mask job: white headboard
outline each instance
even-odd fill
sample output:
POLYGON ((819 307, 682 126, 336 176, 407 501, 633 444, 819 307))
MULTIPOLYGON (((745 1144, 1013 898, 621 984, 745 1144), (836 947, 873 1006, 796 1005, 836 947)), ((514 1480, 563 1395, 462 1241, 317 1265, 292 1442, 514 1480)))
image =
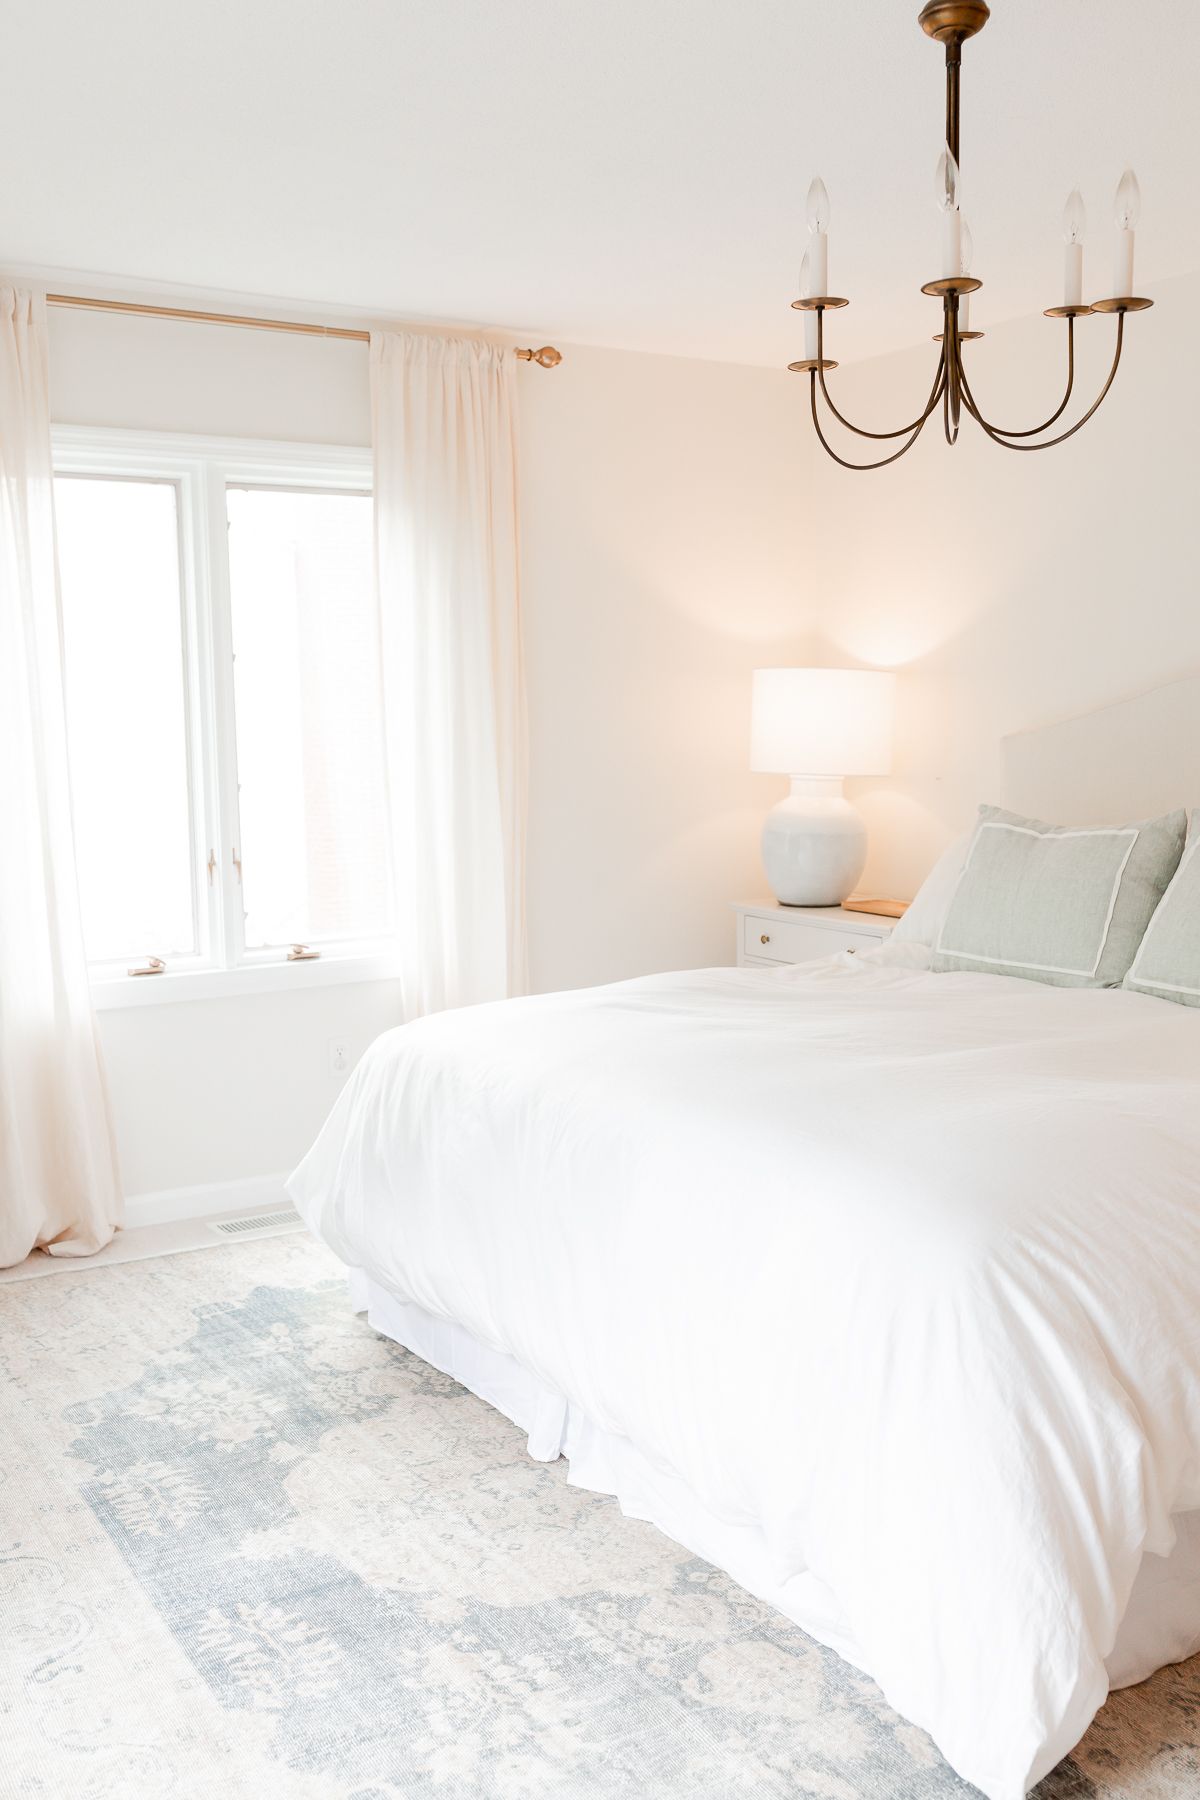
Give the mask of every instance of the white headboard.
POLYGON ((1200 674, 1194 674, 1133 698, 1048 727, 1009 736, 1002 741, 1004 803, 1013 810, 1062 824, 1110 824, 1152 816, 1180 806, 1200 807, 1200 674))

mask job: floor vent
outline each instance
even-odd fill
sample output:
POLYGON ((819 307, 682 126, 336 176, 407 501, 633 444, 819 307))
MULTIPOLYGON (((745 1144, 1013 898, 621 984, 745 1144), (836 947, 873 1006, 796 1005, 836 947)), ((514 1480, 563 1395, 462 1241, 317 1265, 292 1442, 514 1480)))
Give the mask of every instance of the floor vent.
POLYGON ((261 1235, 297 1229, 304 1224, 299 1215, 293 1208, 278 1210, 209 1222, 209 1229, 221 1237, 241 1237, 251 1235, 261 1235))

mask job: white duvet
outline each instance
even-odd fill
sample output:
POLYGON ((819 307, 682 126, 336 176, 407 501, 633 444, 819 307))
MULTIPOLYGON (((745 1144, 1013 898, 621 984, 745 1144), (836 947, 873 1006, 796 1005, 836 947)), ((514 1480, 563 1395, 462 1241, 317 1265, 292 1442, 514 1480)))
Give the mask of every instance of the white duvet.
POLYGON ((863 1662, 899 1711, 928 1729, 956 1770, 994 1800, 1016 1800, 1076 1743, 1108 1692, 1105 1665, 1143 1552, 1171 1549, 1171 1514, 1200 1507, 1200 1012, 1123 991, 1077 990, 847 958, 788 970, 706 970, 440 1014, 385 1034, 362 1061, 289 1189, 309 1223, 344 1259, 432 1313, 456 1320, 675 1474, 721 1519, 762 1527, 781 1581, 808 1569, 836 1595, 863 1662))

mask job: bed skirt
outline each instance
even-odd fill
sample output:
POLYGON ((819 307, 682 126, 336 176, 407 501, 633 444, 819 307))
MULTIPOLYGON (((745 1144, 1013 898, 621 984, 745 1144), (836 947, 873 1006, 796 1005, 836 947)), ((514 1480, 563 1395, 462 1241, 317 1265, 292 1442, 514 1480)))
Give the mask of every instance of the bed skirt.
MULTIPOLYGON (((397 1298, 360 1270, 350 1270, 351 1303, 376 1330, 452 1378, 509 1418, 528 1438, 529 1455, 540 1462, 567 1458, 570 1484, 617 1498, 624 1515, 650 1522, 677 1543, 729 1574, 735 1581, 865 1673, 870 1674, 829 1588, 809 1572, 778 1582, 764 1538, 757 1527, 732 1524, 709 1511, 682 1480, 657 1466, 627 1439, 599 1427, 510 1356, 483 1345, 463 1327, 397 1298)), ((1111 1689, 1136 1684, 1159 1668, 1200 1653, 1200 1512, 1176 1516, 1176 1544, 1168 1557, 1145 1554, 1115 1646, 1106 1661, 1111 1689)))

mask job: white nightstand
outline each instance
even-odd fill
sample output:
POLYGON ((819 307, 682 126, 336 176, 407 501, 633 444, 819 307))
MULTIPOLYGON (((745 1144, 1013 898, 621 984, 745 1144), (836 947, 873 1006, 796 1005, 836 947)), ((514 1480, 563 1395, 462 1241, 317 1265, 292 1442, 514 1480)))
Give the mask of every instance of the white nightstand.
POLYGON ((845 911, 840 907, 793 907, 767 901, 735 904, 738 966, 763 966, 798 963, 846 951, 874 948, 888 939, 897 921, 882 916, 845 911))

